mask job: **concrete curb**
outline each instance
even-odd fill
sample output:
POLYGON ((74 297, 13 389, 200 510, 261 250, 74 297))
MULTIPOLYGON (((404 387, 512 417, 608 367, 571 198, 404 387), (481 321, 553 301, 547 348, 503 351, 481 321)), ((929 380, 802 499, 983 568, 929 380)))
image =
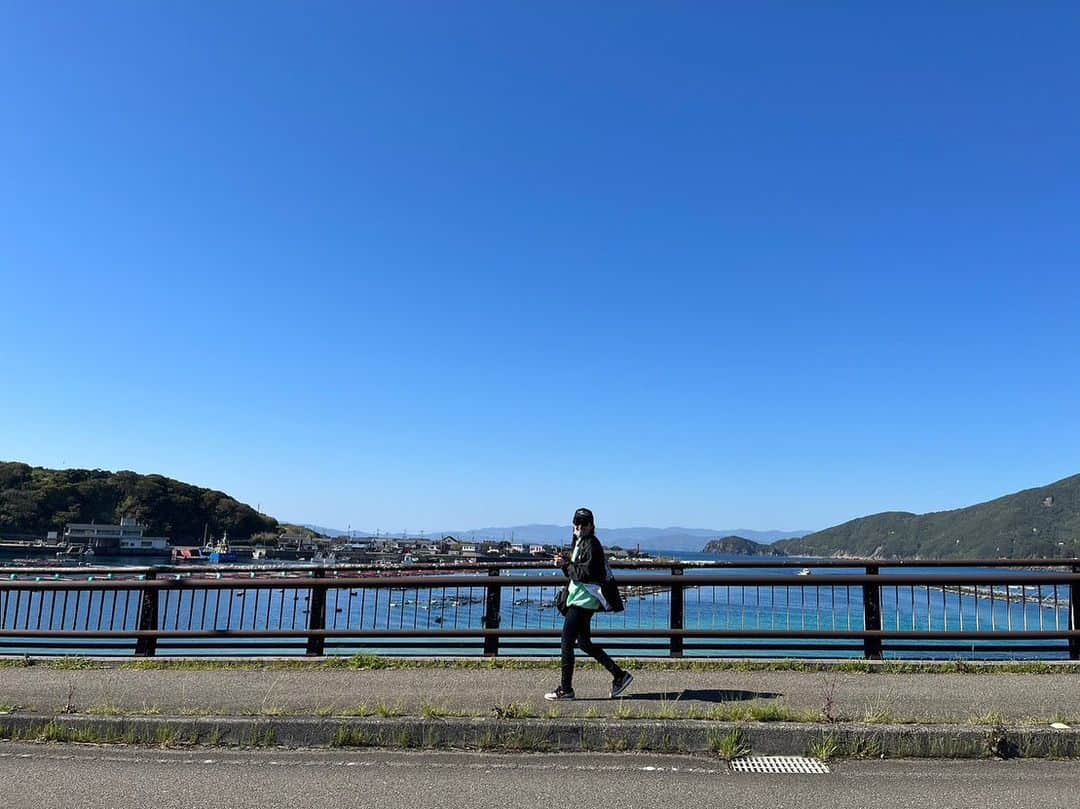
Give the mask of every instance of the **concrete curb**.
POLYGON ((322 748, 472 749, 498 751, 576 752, 581 751, 691 753, 715 755, 722 739, 737 732, 742 749, 760 755, 812 755, 841 758, 985 758, 989 757, 1080 758, 1080 729, 979 727, 948 725, 896 725, 710 722, 693 720, 659 721, 584 719, 483 719, 259 717, 108 717, 66 714, 52 716, 11 714, 0 717, 0 739, 177 746, 301 747, 322 748))

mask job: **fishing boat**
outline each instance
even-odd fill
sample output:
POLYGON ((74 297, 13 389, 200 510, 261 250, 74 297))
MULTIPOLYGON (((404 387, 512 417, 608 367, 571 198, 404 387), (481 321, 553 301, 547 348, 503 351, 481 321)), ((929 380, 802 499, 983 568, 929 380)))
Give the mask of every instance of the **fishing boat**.
POLYGON ((223 535, 222 539, 216 544, 213 543, 213 537, 202 550, 203 556, 208 559, 211 564, 238 562, 238 555, 234 552, 230 550, 226 530, 223 535))

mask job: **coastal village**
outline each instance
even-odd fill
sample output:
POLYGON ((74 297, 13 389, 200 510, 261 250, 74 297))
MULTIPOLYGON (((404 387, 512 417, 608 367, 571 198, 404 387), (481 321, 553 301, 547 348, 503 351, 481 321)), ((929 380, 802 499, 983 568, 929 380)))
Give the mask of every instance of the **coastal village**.
MULTIPOLYGON (((501 539, 460 539, 449 535, 440 538, 375 536, 326 536, 307 529, 282 533, 275 537, 230 539, 226 531, 219 539, 208 535, 201 544, 173 544, 168 537, 146 535, 144 526, 131 517, 123 517, 119 524, 67 524, 62 534, 50 531, 44 539, 0 537, 0 560, 16 563, 23 560, 39 562, 43 559, 87 561, 102 557, 131 557, 159 559, 163 563, 299 562, 330 564, 367 564, 382 566, 549 562, 562 543, 524 543, 501 539)), ((626 550, 615 547, 607 551, 613 559, 646 558, 639 550, 626 550)))

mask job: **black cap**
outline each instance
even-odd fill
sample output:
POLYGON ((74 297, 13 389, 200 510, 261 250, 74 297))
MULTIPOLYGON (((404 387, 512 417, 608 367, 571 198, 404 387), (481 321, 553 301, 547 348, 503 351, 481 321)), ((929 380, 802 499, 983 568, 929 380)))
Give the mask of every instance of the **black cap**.
POLYGON ((593 514, 590 509, 582 507, 576 510, 573 516, 573 525, 578 526, 591 525, 595 525, 595 522, 593 514))

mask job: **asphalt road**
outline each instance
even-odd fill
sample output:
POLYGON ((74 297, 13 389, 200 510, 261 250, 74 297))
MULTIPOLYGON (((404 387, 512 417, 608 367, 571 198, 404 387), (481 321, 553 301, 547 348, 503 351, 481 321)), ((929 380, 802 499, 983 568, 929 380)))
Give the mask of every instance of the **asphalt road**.
POLYGON ((0 793, 5 807, 43 809, 51 807, 148 807, 174 809, 181 807, 379 807, 501 809, 586 805, 593 809, 654 809, 666 806, 738 806, 743 809, 906 807, 945 809, 1007 809, 1036 806, 1076 806, 1080 788, 1080 767, 1074 762, 1030 761, 885 761, 836 763, 827 775, 768 775, 732 773, 724 763, 710 759, 636 754, 540 755, 295 751, 176 751, 135 748, 0 743, 0 793))

